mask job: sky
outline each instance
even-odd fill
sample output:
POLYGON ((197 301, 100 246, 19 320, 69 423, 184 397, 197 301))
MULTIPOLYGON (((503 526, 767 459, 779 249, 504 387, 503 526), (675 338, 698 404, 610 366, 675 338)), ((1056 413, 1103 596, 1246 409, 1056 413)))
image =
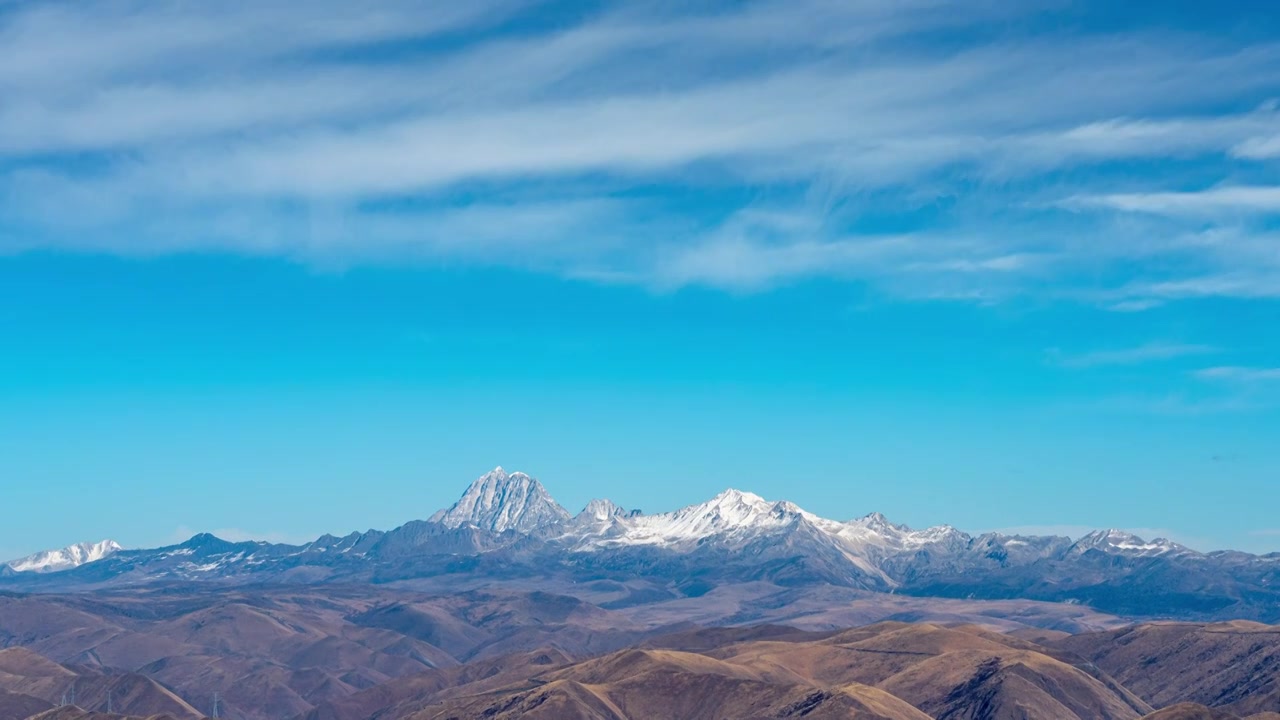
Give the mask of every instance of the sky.
POLYGON ((600 495, 648 512, 676 509, 733 486, 843 520, 879 510, 898 523, 1075 535, 1114 526, 1203 548, 1280 551, 1280 15, 1266 1, 854 0, 555 2, 185 2, 0 0, 0 507, 0 559, 107 536, 136 548, 175 543, 196 532, 291 542, 427 518, 494 465, 534 474, 571 512, 600 495))

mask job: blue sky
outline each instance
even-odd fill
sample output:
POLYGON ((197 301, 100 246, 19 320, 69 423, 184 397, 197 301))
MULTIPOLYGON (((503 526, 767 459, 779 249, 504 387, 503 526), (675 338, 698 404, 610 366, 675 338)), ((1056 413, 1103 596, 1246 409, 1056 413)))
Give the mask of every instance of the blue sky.
POLYGON ((0 500, 12 508, 0 533, 0 557, 109 536, 129 545, 158 545, 200 530, 289 541, 425 518, 494 464, 533 473, 573 510, 597 495, 649 511, 673 509, 733 485, 840 519, 877 511, 916 526, 948 522, 967 530, 1123 527, 1207 548, 1280 549, 1280 59, 1280 18, 1264 3, 881 0, 726 3, 313 2, 311 3, 0 2, 0 500))

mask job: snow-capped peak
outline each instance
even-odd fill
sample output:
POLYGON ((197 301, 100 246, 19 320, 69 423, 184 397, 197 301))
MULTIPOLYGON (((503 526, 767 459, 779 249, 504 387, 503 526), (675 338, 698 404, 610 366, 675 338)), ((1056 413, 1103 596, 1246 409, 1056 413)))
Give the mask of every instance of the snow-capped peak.
POLYGON ((86 542, 73 545, 61 549, 42 551, 21 559, 7 563, 8 567, 17 572, 34 572, 39 573, 56 572, 73 568, 108 557, 122 549, 118 543, 108 539, 96 543, 86 542))
POLYGON ((473 482, 457 503, 448 509, 437 513, 430 519, 449 527, 473 526, 495 532, 514 531, 527 533, 568 520, 570 515, 557 503, 537 480, 522 472, 508 473, 500 466, 473 482))
POLYGON ((1158 538, 1152 541, 1147 541, 1132 533, 1117 529, 1095 531, 1086 535, 1073 545, 1072 552, 1083 553, 1090 549, 1096 549, 1107 553, 1147 556, 1186 551, 1184 546, 1164 538, 1158 538))
POLYGON ((856 525, 864 527, 869 530, 883 534, 890 534, 907 529, 905 527, 893 524, 881 512, 872 512, 860 518, 850 521, 850 525, 856 525))
POLYGON ((624 517, 629 513, 622 507, 607 499, 592 499, 575 518, 575 520, 589 520, 595 522, 604 522, 616 517, 624 517))
POLYGON ((650 545, 671 546, 697 542, 713 536, 730 537, 752 535, 753 531, 773 529, 793 523, 806 514, 793 504, 785 502, 770 502, 755 494, 734 489, 728 489, 705 502, 680 509, 673 512, 650 515, 631 514, 617 520, 619 532, 604 540, 605 544, 650 545))
POLYGON ((771 504, 762 497, 753 493, 741 491, 731 488, 720 493, 707 502, 694 507, 717 513, 729 525, 741 524, 749 520, 756 514, 762 512, 767 512, 772 508, 771 504))

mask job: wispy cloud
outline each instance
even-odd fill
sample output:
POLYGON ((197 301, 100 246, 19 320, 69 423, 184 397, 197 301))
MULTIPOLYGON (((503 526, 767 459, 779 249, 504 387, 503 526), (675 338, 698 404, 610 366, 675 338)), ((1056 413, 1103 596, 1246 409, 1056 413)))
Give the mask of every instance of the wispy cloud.
POLYGON ((1199 378, 1207 380, 1216 380, 1241 383, 1280 382, 1280 368, 1269 368, 1230 366, 1218 366, 1199 370, 1194 374, 1199 378))
POLYGON ((1231 154, 1237 157, 1258 160, 1264 160, 1280 157, 1280 134, 1268 136, 1253 137, 1243 141, 1231 149, 1231 154))
POLYGON ((1258 262, 1266 243, 1250 220, 1280 206, 1274 187, 1221 184, 1199 192, 1169 191, 1153 168, 1170 159, 1199 162, 1222 176, 1228 163, 1266 160, 1280 131, 1280 112, 1263 101, 1280 90, 1280 44, 1225 45, 1189 32, 1022 33, 1050 3, 766 1, 726 5, 617 4, 552 24, 537 21, 537 6, 492 0, 426 11, 406 0, 370 6, 322 0, 305 11, 278 0, 156 7, 93 0, 0 7, 0 38, 15 59, 0 69, 0 253, 49 248, 145 254, 209 250, 279 255, 321 263, 398 259, 502 264, 577 277, 671 288, 693 283, 748 291, 824 275, 873 283, 895 295, 992 301, 1030 292, 1136 312, 1187 297, 1274 295, 1280 261, 1258 262), (1181 242, 1206 220, 1238 219, 1251 248, 1181 242), (954 40, 942 46, 921 41, 941 30, 954 40), (985 33, 993 20, 1010 32, 985 33), (1084 281, 1107 276, 1105 289, 1084 281))
POLYGON ((1200 191, 1186 192, 1126 193, 1091 196, 1078 196, 1064 202, 1069 206, 1102 206, 1130 212, 1142 212, 1170 215, 1199 215, 1229 212, 1268 213, 1280 212, 1280 186, 1225 186, 1200 191))
POLYGON ((1050 361, 1060 366, 1072 368, 1085 368, 1120 365, 1134 365, 1213 353, 1217 352, 1217 348, 1208 345, 1167 343, 1150 343, 1139 346, 1119 349, 1098 350, 1076 354, 1066 353, 1055 347, 1048 352, 1050 361))

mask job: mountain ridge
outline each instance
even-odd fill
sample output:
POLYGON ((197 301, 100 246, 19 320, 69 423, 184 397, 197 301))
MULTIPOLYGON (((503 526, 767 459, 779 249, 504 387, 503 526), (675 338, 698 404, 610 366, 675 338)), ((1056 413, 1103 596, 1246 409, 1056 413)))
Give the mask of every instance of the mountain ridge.
POLYGON ((113 540, 106 539, 96 542, 81 542, 61 548, 42 551, 2 564, 15 572, 55 572, 73 568, 105 558, 121 550, 122 546, 113 540))
POLYGON ((547 525, 568 521, 570 514, 553 499, 539 481, 522 472, 508 473, 499 466, 473 482, 454 505, 431 516, 430 520, 452 528, 470 524, 482 529, 500 533, 509 530, 526 533, 534 532, 547 525))
POLYGON ((457 502, 424 521, 412 521, 392 530, 324 536, 304 545, 225 541, 204 533, 178 545, 146 550, 126 550, 56 572, 0 574, 0 587, 75 589, 155 582, 188 581, 321 583, 326 582, 397 582, 451 575, 476 581, 539 577, 574 582, 596 577, 641 578, 671 585, 678 594, 728 583, 764 581, 790 586, 827 585, 922 596, 985 599, 1024 599, 1080 603, 1116 614, 1141 617, 1218 618, 1234 611, 1238 617, 1266 621, 1280 618, 1280 554, 1257 556, 1233 552, 1201 553, 1168 540, 1147 541, 1121 530, 1098 531, 1075 540, 1060 536, 971 535, 946 524, 917 530, 872 513, 844 522, 821 517, 785 500, 774 501, 732 488, 704 502, 663 513, 628 511, 608 500, 593 500, 575 516, 559 505, 539 481, 523 472, 508 473, 499 466, 472 482, 457 502))

